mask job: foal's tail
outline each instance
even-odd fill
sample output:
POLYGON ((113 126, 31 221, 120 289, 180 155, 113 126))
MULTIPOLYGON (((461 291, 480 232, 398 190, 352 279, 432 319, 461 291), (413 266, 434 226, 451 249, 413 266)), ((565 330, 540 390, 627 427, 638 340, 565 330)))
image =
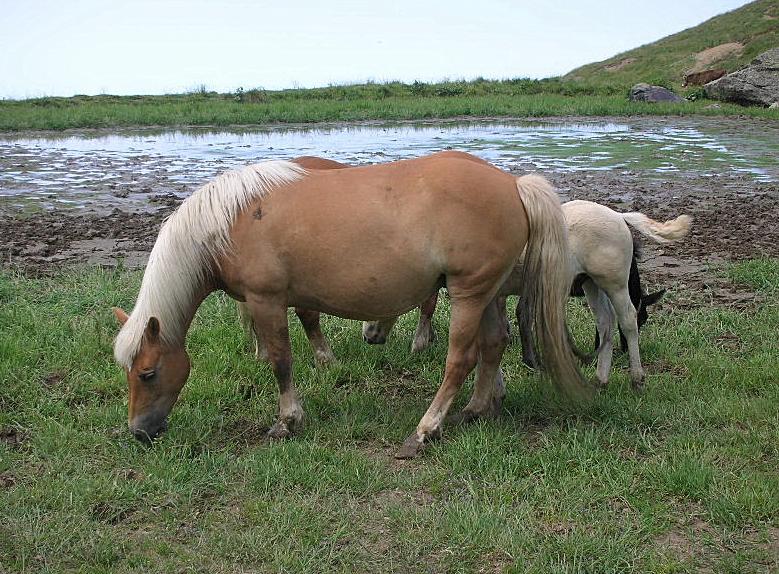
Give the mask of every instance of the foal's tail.
POLYGON ((529 221, 529 236, 524 258, 521 302, 524 315, 532 318, 541 353, 542 363, 556 384, 569 395, 581 396, 591 389, 581 373, 570 343, 565 313, 571 283, 566 225, 557 195, 547 180, 539 175, 528 175, 517 178, 516 184, 529 221))
POLYGON ((674 219, 662 223, 654 220, 641 213, 635 212, 620 214, 624 220, 642 234, 660 243, 667 243, 681 239, 688 234, 691 223, 691 218, 687 215, 681 215, 674 219))

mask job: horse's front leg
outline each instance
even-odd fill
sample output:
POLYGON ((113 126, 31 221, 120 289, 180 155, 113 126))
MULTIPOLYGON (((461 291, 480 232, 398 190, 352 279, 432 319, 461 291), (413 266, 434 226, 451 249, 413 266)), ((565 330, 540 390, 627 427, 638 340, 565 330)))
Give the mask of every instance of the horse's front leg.
POLYGON ((256 329, 263 333, 263 339, 271 365, 279 387, 279 412, 277 420, 268 432, 268 436, 275 439, 286 438, 302 427, 304 412, 299 400, 292 378, 292 358, 287 315, 287 302, 264 298, 247 297, 247 304, 253 319, 256 329))
POLYGON ((311 344, 317 364, 322 365, 328 364, 335 361, 335 357, 327 340, 322 333, 320 325, 320 313, 318 312, 296 307, 295 312, 302 324, 310 344, 311 344))

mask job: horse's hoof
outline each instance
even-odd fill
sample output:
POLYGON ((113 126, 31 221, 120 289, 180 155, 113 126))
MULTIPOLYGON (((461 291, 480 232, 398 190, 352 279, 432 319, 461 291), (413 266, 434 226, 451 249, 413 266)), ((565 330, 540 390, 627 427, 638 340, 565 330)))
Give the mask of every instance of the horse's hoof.
POLYGON ((635 380, 631 381, 631 385, 632 387, 634 392, 638 393, 642 393, 646 390, 644 379, 643 381, 643 378, 639 380, 635 380))
POLYGON ((404 443, 395 455, 395 458, 404 460, 413 458, 420 452, 423 447, 423 442, 425 441, 419 439, 416 432, 415 432, 406 439, 404 443))
POLYGON ((337 362, 335 357, 332 352, 328 353, 322 352, 315 352, 315 362, 318 367, 328 367, 333 365, 337 362))
POLYGON ((445 422, 448 425, 461 425, 466 424, 472 422, 477 419, 480 415, 470 410, 463 410, 458 413, 450 415, 446 417, 445 422))
POLYGON ((411 351, 412 355, 413 354, 419 353, 427 349, 430 344, 430 340, 414 340, 412 344, 411 351))
POLYGON ((291 437, 292 433, 287 425, 284 421, 278 420, 267 432, 267 437, 271 440, 281 440, 291 437))

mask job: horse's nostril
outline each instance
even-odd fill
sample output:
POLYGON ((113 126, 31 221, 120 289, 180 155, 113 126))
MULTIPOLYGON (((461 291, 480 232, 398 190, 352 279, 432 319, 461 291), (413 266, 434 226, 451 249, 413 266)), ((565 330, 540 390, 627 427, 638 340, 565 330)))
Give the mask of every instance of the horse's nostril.
POLYGON ((131 429, 132 434, 136 439, 145 444, 151 444, 154 437, 149 435, 145 430, 141 429, 131 429))

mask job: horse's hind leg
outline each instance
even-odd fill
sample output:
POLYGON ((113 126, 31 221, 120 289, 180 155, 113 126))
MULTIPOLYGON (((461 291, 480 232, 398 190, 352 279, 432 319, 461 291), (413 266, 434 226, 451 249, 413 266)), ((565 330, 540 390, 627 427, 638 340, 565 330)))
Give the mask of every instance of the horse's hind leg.
POLYGON ((335 361, 335 357, 326 339, 321 331, 320 322, 320 313, 318 312, 296 307, 295 312, 304 328, 305 332, 314 352, 316 362, 320 365, 324 365, 335 361))
POLYGON ((501 305, 501 301, 492 301, 485 310, 481 320, 477 344, 478 352, 478 363, 476 380, 472 397, 461 413, 452 418, 455 422, 467 422, 477 418, 493 417, 499 414, 505 394, 505 385, 500 367, 500 362, 509 338, 505 310, 505 306, 501 305))
POLYGON ((416 353, 422 351, 435 341, 435 332, 433 326, 433 318, 438 298, 438 291, 437 291, 420 306, 420 315, 417 327, 412 343, 411 352, 416 353))
POLYGON ((600 337, 600 344, 596 350, 597 356, 597 377, 601 385, 606 386, 608 382, 613 350, 613 341, 612 332, 614 320, 614 311, 606 295, 593 281, 588 279, 582 285, 589 306, 595 316, 597 329, 600 337))
POLYGON ((285 303, 266 299, 247 298, 247 305, 253 318, 255 326, 262 333, 269 359, 278 383, 280 395, 278 419, 268 432, 269 438, 285 438, 301 427, 304 413, 297 394, 292 378, 292 358, 287 315, 287 308, 285 303))
POLYGON ((481 319, 485 306, 482 301, 460 300, 453 297, 448 350, 443 381, 430 406, 418 425, 416 431, 408 437, 396 455, 396 458, 411 458, 417 454, 425 442, 440 435, 442 423, 453 399, 477 361, 477 351, 476 340, 481 319))
POLYGON ((632 386, 636 390, 641 390, 644 385, 644 371, 641 362, 638 340, 637 313, 626 289, 622 288, 610 292, 608 294, 617 316, 618 321, 627 341, 630 365, 630 378, 632 386))

